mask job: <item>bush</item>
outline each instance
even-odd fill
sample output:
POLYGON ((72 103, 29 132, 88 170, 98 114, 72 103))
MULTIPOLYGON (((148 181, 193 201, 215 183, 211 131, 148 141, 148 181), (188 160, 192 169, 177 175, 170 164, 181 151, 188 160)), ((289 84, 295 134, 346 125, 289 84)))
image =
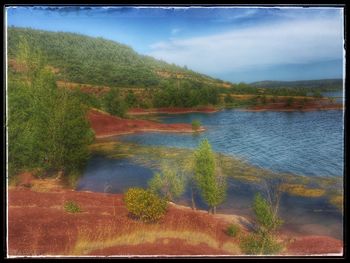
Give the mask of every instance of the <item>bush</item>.
POLYGON ((227 229, 226 232, 229 236, 234 237, 235 237, 239 234, 241 230, 239 226, 235 224, 230 224, 227 229))
POLYGON ((150 191, 139 188, 130 188, 126 193, 124 199, 127 208, 131 215, 145 222, 155 222, 159 220, 163 217, 165 213, 167 208, 167 204, 166 200, 159 197, 155 194, 150 191))
POLYGON ((263 235, 256 233, 252 233, 254 234, 249 234, 242 238, 240 242, 240 247, 242 251, 246 254, 251 255, 269 255, 276 254, 282 251, 283 246, 274 239, 272 235, 263 235))
POLYGON ((234 100, 231 96, 230 94, 227 94, 224 99, 224 101, 226 104, 230 104, 234 102, 234 100))
POLYGON ((271 207, 267 201, 259 194, 258 193, 255 197, 253 205, 253 210, 259 227, 258 231, 264 232, 271 233, 281 226, 283 222, 278 216, 274 214, 271 207))
POLYGON ((286 106, 292 106, 294 100, 293 97, 289 97, 286 102, 286 106))
POLYGON ((183 176, 177 173, 174 167, 170 167, 165 165, 162 165, 160 173, 156 173, 152 179, 148 182, 150 191, 161 196, 165 198, 169 201, 173 201, 176 198, 180 197, 183 193, 185 189, 185 181, 183 176))
POLYGON ((192 129, 196 131, 200 128, 201 124, 202 123, 198 120, 193 120, 192 123, 192 129))
POLYGON ((81 212, 81 208, 80 207, 76 202, 72 201, 67 201, 64 206, 65 211, 71 213, 77 213, 81 212))

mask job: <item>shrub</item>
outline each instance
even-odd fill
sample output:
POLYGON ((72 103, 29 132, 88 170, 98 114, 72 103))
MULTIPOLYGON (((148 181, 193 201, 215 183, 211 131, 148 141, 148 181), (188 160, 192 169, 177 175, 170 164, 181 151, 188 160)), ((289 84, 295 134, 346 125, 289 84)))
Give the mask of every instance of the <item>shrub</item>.
POLYGON ((252 233, 254 234, 249 234, 240 239, 240 247, 242 251, 246 254, 251 255, 260 255, 258 254, 269 255, 276 254, 282 251, 283 247, 280 243, 275 240, 272 235, 263 235, 256 233, 252 233))
POLYGON ((226 104, 230 104, 234 102, 234 100, 231 96, 230 94, 227 94, 224 99, 224 100, 226 104))
POLYGON ((287 101, 286 102, 286 106, 292 106, 294 100, 293 97, 288 97, 287 101))
POLYGON ((239 225, 234 224, 230 224, 227 229, 226 232, 229 236, 234 237, 235 237, 239 234, 241 230, 239 226, 239 225))
POLYGON ((152 192, 160 195, 165 198, 169 201, 173 201, 173 199, 177 198, 182 195, 185 189, 185 182, 184 177, 176 172, 175 168, 170 166, 162 165, 160 173, 155 173, 154 177, 148 182, 149 188, 152 192))
POLYGON ((81 208, 80 207, 76 202, 72 201, 68 201, 64 204, 64 208, 66 212, 73 213, 77 213, 81 212, 81 208))
POLYGON ((253 205, 253 210, 259 227, 259 231, 271 233, 276 230, 279 226, 281 226, 283 222, 278 216, 274 214, 270 205, 259 193, 255 197, 253 205))
POLYGON ((159 220, 163 217, 165 213, 167 208, 167 204, 166 200, 159 197, 151 191, 138 188, 131 188, 126 192, 124 200, 127 208, 131 215, 145 222, 155 222, 159 220))
POLYGON ((193 120, 192 123, 192 129, 196 131, 200 128, 201 124, 202 123, 198 120, 193 120))

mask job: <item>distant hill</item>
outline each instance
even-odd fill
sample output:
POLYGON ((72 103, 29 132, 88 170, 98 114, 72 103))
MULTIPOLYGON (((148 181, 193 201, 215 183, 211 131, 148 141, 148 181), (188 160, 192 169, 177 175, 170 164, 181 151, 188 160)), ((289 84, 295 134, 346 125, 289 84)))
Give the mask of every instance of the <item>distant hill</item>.
POLYGON ((47 62, 53 69, 58 78, 72 82, 98 85, 117 86, 134 86, 147 87, 158 86, 162 81, 175 82, 180 79, 207 85, 212 85, 222 87, 230 87, 231 84, 190 70, 185 67, 181 67, 158 60, 151 57, 138 54, 130 47, 113 41, 100 38, 96 38, 73 33, 59 32, 53 32, 24 28, 8 27, 8 51, 10 66, 16 63, 15 59, 18 46, 21 38, 25 38, 30 46, 35 47, 43 52, 47 58, 47 62))
POLYGON ((250 83, 249 85, 260 88, 307 88, 318 89, 316 88, 325 89, 323 88, 332 89, 342 89, 343 85, 343 80, 341 79, 322 79, 318 80, 313 80, 291 81, 268 81, 270 80, 250 83))

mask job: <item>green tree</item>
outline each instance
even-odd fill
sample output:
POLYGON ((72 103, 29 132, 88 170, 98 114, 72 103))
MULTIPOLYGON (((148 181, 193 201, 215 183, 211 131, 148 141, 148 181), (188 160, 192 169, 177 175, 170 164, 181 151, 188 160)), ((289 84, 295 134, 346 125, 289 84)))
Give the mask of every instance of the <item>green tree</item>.
POLYGON ((230 104, 234 102, 234 100, 231 96, 230 94, 227 94, 224 99, 224 101, 226 104, 230 104))
POLYGON ((198 187, 200 191, 202 199, 206 202, 209 207, 209 212, 216 213, 216 207, 224 201, 226 196, 226 177, 218 173, 216 168, 215 161, 215 157, 210 144, 206 138, 205 140, 201 141, 198 147, 195 152, 195 162, 194 166, 195 174, 195 180, 198 187))
POLYGON ((272 207, 267 201, 267 200, 262 197, 259 193, 254 197, 253 209, 256 219, 258 226, 258 231, 261 232, 269 234, 274 232, 282 223, 282 221, 277 215, 274 211, 272 207))
POLYGON ((128 107, 128 106, 124 99, 121 97, 120 90, 116 88, 111 88, 111 90, 105 95, 103 99, 104 109, 111 114, 116 115, 122 117, 124 117, 127 111, 128 107))
POLYGON ((175 169, 165 165, 163 165, 160 173, 155 173, 154 177, 149 181, 149 187, 151 191, 156 193, 166 198, 167 200, 171 201, 178 197, 182 195, 185 189, 185 182, 184 177, 176 172, 175 169))
POLYGON ((16 78, 11 75, 9 79, 9 90, 8 94, 9 104, 8 128, 9 138, 9 155, 10 175, 24 169, 38 168, 69 171, 80 168, 87 158, 88 154, 88 144, 93 140, 93 134, 86 119, 86 108, 65 89, 58 89, 56 85, 54 76, 50 70, 46 67, 44 58, 39 52, 28 45, 25 39, 20 44, 18 55, 18 60, 24 67, 20 77, 16 78))
POLYGON ((274 235, 276 230, 281 226, 283 222, 277 215, 277 211, 276 207, 273 207, 271 200, 269 201, 262 197, 260 193, 255 195, 253 205, 253 209, 256 220, 257 227, 254 232, 247 235, 241 239, 240 245, 243 251, 248 254, 260 254, 258 255, 267 254, 274 254, 280 252, 283 248, 282 244, 277 241, 274 235))
POLYGON ((125 100, 126 100, 126 102, 129 108, 130 107, 135 107, 137 104, 137 99, 133 91, 131 90, 129 90, 125 100))

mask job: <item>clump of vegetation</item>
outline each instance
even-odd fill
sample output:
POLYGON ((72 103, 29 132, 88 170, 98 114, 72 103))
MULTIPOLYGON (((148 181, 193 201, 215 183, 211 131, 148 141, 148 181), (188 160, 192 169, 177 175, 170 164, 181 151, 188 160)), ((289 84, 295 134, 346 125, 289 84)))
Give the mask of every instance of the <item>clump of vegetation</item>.
POLYGON ((120 90, 116 88, 111 88, 111 89, 103 98, 103 109, 111 114, 116 115, 124 118, 128 109, 128 105, 126 101, 121 95, 120 90))
POLYGON ((224 99, 225 104, 230 104, 234 103, 234 100, 230 94, 227 94, 224 99))
POLYGON ((266 254, 270 255, 275 254, 281 251, 283 247, 276 239, 274 234, 277 229, 281 226, 283 222, 277 215, 277 210, 273 208, 271 203, 270 203, 259 194, 254 197, 253 209, 256 219, 257 227, 253 233, 247 235, 241 239, 240 246, 243 252, 247 254, 253 255, 257 254, 261 255, 266 254))
POLYGON ((141 188, 130 188, 125 194, 124 200, 127 208, 131 215, 139 219, 144 222, 155 222, 161 219, 165 215, 167 208, 167 202, 165 199, 161 198, 154 193, 149 190, 145 190, 141 188))
POLYGON ((294 99, 293 101, 293 97, 288 97, 287 101, 286 102, 286 106, 289 106, 287 107, 292 106, 294 99))
POLYGON ((67 201, 66 203, 65 201, 64 207, 65 211, 71 213, 78 213, 82 211, 80 207, 76 202, 72 201, 67 201))
POLYGON ((206 202, 209 207, 209 212, 216 213, 216 207, 224 201, 226 196, 226 188, 227 190, 226 180, 225 176, 220 173, 216 167, 215 160, 215 156, 212 150, 208 140, 206 139, 201 142, 199 146, 194 155, 195 163, 194 179, 200 191, 202 199, 206 202))
POLYGON ((185 189, 185 181, 183 176, 176 173, 176 171, 171 167, 163 165, 160 173, 156 173, 153 178, 149 181, 149 186, 151 191, 165 198, 170 201, 171 201, 175 198, 177 198, 182 195, 185 189))
POLYGON ((231 224, 227 227, 226 232, 227 234, 232 237, 236 237, 240 234, 241 230, 239 226, 240 225, 235 224, 231 224))
POLYGON ((192 123, 192 129, 195 131, 199 130, 200 126, 201 126, 201 122, 198 120, 193 120, 192 123))
POLYGON ((258 193, 255 197, 253 205, 253 210, 256 217, 256 219, 258 226, 258 231, 266 233, 270 233, 274 232, 277 228, 281 226, 283 222, 274 212, 270 204, 258 193))
POLYGON ((316 188, 307 188, 303 185, 299 184, 284 184, 283 186, 283 190, 293 195, 307 197, 319 197, 323 196, 326 192, 324 189, 316 188))
POLYGON ((280 252, 283 248, 284 247, 271 236, 267 235, 263 235, 256 233, 251 233, 241 239, 240 243, 240 247, 243 252, 249 255, 272 255, 280 252))

